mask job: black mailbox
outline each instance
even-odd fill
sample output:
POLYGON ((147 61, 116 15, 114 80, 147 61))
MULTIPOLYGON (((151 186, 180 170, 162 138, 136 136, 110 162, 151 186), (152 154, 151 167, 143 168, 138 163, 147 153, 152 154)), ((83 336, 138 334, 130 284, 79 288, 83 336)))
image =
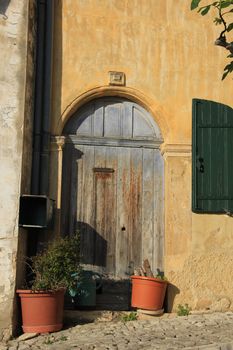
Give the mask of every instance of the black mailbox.
POLYGON ((44 195, 22 195, 20 198, 19 221, 19 226, 25 227, 40 228, 52 228, 53 224, 54 210, 54 205, 55 201, 51 199, 44 195))

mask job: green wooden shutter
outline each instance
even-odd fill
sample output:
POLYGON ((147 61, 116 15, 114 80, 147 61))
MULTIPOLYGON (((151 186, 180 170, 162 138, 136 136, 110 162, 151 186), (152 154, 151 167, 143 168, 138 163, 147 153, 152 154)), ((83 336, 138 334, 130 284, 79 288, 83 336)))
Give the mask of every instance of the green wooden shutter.
POLYGON ((193 129, 192 152, 192 211, 202 213, 223 213, 227 211, 233 212, 233 109, 228 106, 214 102, 205 100, 193 99, 193 129))

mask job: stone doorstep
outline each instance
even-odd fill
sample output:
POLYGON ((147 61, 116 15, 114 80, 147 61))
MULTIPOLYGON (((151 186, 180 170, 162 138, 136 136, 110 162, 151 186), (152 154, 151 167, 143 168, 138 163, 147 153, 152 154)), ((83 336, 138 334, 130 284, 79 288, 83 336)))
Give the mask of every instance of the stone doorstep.
MULTIPOLYGON (((80 323, 81 324, 95 322, 119 321, 123 315, 128 315, 135 310, 127 311, 120 311, 98 310, 64 310, 64 324, 67 325, 72 324, 76 324, 80 323)), ((144 313, 143 310, 137 310, 138 320, 152 320, 157 318, 162 319, 169 319, 179 317, 176 312, 168 313, 156 314, 144 313)), ((211 314, 214 312, 205 311, 191 311, 189 315, 196 315, 211 314)))
POLYGON ((114 312, 110 311, 89 310, 64 310, 64 323, 66 324, 70 322, 79 323, 84 323, 95 322, 100 320, 107 319, 108 321, 112 321, 114 316, 113 317, 114 312))
MULTIPOLYGON (((96 310, 65 310, 64 313, 64 324, 75 323, 102 322, 115 321, 119 321, 123 315, 128 315, 133 311, 116 311, 96 310)), ((169 318, 173 318, 177 316, 176 313, 168 313, 158 314, 152 315, 143 313, 138 311, 138 320, 151 320, 156 318, 160 318, 164 319, 169 318)))

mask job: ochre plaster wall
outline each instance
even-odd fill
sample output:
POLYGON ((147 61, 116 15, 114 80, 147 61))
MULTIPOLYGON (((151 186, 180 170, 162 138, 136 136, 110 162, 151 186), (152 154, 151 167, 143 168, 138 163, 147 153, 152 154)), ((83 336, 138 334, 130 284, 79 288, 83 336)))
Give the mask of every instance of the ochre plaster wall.
POLYGON ((64 124, 74 110, 90 98, 107 94, 116 94, 130 98, 142 104, 149 110, 160 126, 164 139, 162 150, 165 162, 165 273, 174 286, 169 287, 169 309, 176 307, 177 303, 187 303, 194 308, 226 309, 233 308, 233 285, 231 252, 233 248, 233 229, 232 218, 213 215, 196 215, 191 212, 191 110, 192 98, 209 99, 232 106, 232 79, 221 80, 222 71, 226 63, 226 52, 213 44, 218 34, 218 29, 213 26, 210 18, 205 18, 190 11, 190 1, 179 0, 175 1, 169 0, 61 0, 56 3, 55 20, 53 107, 52 135, 60 135, 64 124), (126 75, 126 87, 115 89, 109 86, 108 71, 123 71, 126 75), (171 299, 175 294, 175 304, 171 299))

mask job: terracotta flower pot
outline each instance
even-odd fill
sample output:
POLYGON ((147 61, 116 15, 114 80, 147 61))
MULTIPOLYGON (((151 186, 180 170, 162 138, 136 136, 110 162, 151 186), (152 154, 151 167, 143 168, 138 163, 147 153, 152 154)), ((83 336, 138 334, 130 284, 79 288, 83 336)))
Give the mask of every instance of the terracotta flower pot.
POLYGON ((63 316, 64 296, 65 290, 61 289, 60 290, 48 292, 44 292, 27 290, 18 290, 16 291, 19 296, 21 300, 22 318, 23 324, 22 328, 24 333, 44 333, 58 331, 63 328, 63 316))
POLYGON ((168 282, 158 278, 154 278, 141 276, 131 276, 132 282, 132 290, 131 305, 134 307, 147 310, 162 310, 167 286, 168 282))

